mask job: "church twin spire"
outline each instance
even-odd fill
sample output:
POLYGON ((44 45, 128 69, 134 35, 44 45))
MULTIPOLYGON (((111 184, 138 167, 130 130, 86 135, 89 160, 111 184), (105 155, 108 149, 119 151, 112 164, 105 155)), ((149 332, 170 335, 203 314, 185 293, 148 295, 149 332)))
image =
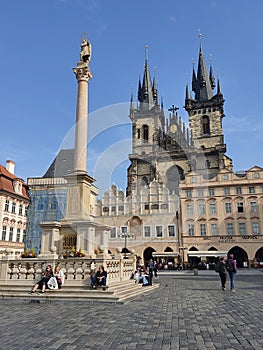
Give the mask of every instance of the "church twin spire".
POLYGON ((143 78, 142 83, 140 78, 139 77, 138 90, 138 100, 140 104, 140 109, 145 110, 149 110, 153 108, 154 106, 159 104, 158 98, 158 94, 157 83, 155 76, 154 77, 153 81, 151 81, 151 78, 148 63, 148 46, 146 46, 146 50, 145 61, 143 78))
MULTIPOLYGON (((209 75, 208 73, 202 49, 202 45, 200 44, 199 56, 197 72, 196 74, 193 64, 192 79, 192 90, 195 94, 195 100, 201 102, 207 101, 211 99, 214 95, 213 91, 216 86, 216 84, 211 61, 210 59, 210 64, 209 75)), ((220 84, 218 78, 217 89, 217 95, 221 93, 220 84)), ((190 99, 190 95, 188 85, 186 91, 186 100, 190 99)))

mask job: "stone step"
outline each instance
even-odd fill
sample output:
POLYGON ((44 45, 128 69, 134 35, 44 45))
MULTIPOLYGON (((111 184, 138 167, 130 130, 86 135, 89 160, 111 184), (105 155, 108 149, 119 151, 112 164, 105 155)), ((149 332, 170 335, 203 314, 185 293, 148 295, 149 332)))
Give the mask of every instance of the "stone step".
POLYGON ((82 286, 74 286, 66 284, 59 290, 48 290, 43 294, 39 293, 29 294, 32 284, 28 285, 22 285, 21 281, 14 283, 0 284, 0 298, 5 299, 15 299, 23 301, 41 302, 62 301, 85 301, 90 302, 94 301, 105 302, 123 302, 142 294, 150 292, 159 287, 157 283, 150 286, 142 287, 142 284, 136 284, 131 280, 119 282, 111 283, 105 291, 101 287, 95 290, 86 285, 82 286))

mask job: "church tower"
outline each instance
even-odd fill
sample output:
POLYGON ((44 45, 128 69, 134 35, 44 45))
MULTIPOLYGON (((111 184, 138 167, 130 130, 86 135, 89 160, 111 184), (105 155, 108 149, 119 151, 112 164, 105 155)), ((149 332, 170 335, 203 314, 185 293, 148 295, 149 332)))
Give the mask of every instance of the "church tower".
POLYGON ((132 152, 129 156, 131 163, 128 169, 128 184, 126 194, 129 195, 135 191, 139 193, 141 188, 150 183, 156 176, 156 169, 155 165, 156 159, 156 153, 159 149, 163 138, 165 121, 163 107, 159 105, 159 101, 156 78, 152 80, 151 79, 148 63, 148 52, 146 46, 146 53, 143 78, 142 81, 139 77, 138 90, 138 103, 136 109, 132 95, 130 105, 130 112, 129 116, 132 122, 132 152))
POLYGON ((204 57, 201 42, 200 45, 197 75, 193 66, 192 76, 192 90, 194 93, 194 99, 190 95, 188 84, 186 88, 185 108, 189 116, 189 126, 191 131, 192 145, 196 151, 195 161, 191 163, 192 169, 202 173, 206 172, 211 175, 215 174, 221 169, 225 168, 232 169, 232 160, 225 155, 226 149, 222 127, 222 120, 224 116, 224 99, 221 90, 219 77, 217 83, 217 90, 215 94, 213 91, 216 85, 211 62, 210 63, 210 69, 208 74, 204 57))

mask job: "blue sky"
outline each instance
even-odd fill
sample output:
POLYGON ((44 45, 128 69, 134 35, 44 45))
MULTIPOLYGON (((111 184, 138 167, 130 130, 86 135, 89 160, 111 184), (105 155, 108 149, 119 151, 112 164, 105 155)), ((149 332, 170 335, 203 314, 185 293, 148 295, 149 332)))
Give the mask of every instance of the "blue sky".
POLYGON ((152 77, 155 70, 159 92, 167 109, 173 104, 180 107, 179 114, 187 122, 187 113, 183 110, 186 79, 191 77, 192 59, 197 62, 199 47, 198 30, 202 32, 202 45, 207 64, 211 53, 215 74, 220 76, 221 85, 225 100, 225 116, 223 126, 227 148, 227 155, 233 159, 234 171, 248 169, 255 165, 263 166, 262 156, 263 136, 263 118, 262 73, 263 51, 262 47, 263 27, 262 22, 263 4, 261 0, 248 1, 224 0, 181 1, 169 0, 164 1, 82 0, 12 0, 0 2, 0 78, 1 94, 0 99, 1 133, 0 162, 3 166, 8 158, 16 161, 16 175, 24 179, 43 176, 59 149, 73 145, 72 134, 75 118, 77 84, 72 70, 79 58, 80 40, 82 32, 87 32, 93 47, 93 52, 90 66, 93 76, 89 85, 89 106, 90 116, 89 125, 88 172, 97 179, 96 185, 104 191, 113 181, 125 190, 127 161, 130 150, 130 127, 128 115, 128 108, 131 92, 136 95, 139 74, 143 71, 146 43, 149 47, 149 61, 152 77))

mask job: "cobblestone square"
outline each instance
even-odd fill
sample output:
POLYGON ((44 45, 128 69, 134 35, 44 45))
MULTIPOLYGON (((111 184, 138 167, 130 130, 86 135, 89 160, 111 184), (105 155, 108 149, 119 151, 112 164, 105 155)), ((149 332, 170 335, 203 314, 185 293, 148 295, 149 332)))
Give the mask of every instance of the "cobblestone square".
POLYGON ((236 278, 236 293, 229 292, 229 281, 227 282, 228 290, 223 292, 220 288, 219 276, 213 271, 200 271, 198 276, 194 276, 192 272, 170 273, 161 273, 158 281, 161 287, 152 292, 122 304, 111 303, 45 302, 36 303, 11 300, 1 300, 1 332, 1 349, 10 350, 48 349, 65 350, 83 349, 102 350, 115 349, 128 350, 160 350, 207 350, 224 350, 247 350, 252 349, 261 350, 263 346, 262 328, 263 324, 262 316, 263 306, 263 273, 259 270, 238 271, 236 278))

